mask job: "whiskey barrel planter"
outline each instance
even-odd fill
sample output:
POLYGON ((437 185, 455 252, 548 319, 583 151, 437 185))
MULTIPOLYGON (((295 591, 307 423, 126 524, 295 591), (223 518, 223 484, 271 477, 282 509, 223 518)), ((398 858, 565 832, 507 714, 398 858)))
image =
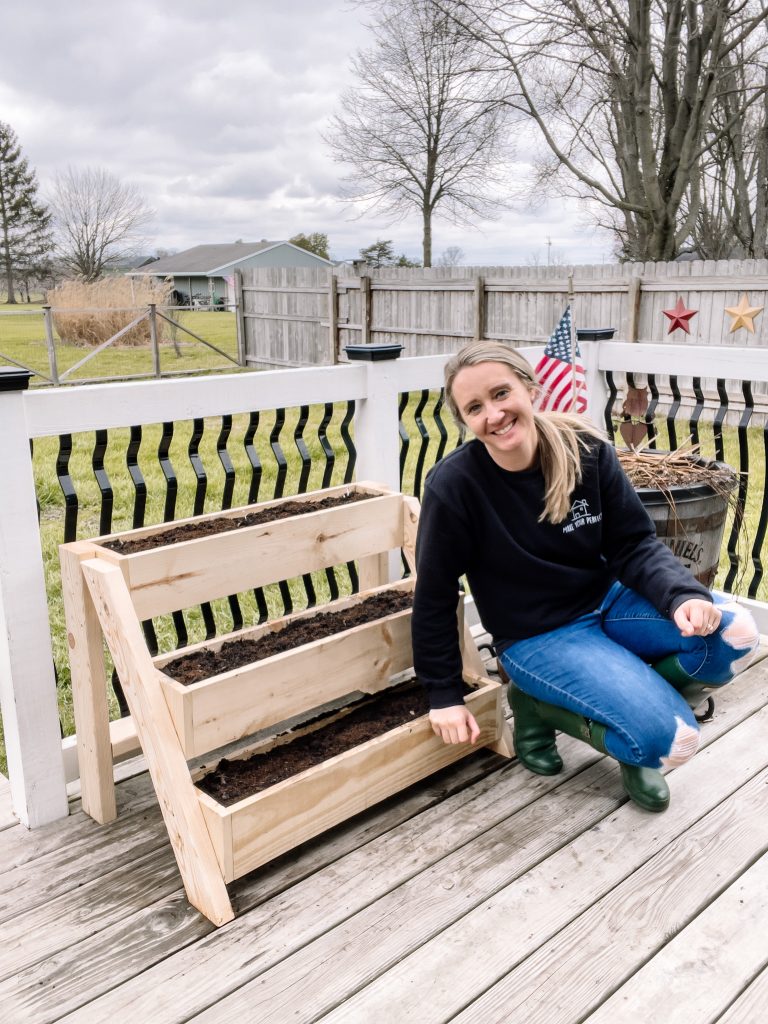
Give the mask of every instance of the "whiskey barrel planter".
MULTIPOLYGON (((401 548, 413 572, 418 501, 368 483, 301 495, 289 517, 251 524, 242 514, 285 505, 281 500, 225 513, 238 519, 234 530, 177 540, 179 523, 61 546, 61 555, 84 809, 101 822, 116 815, 112 769, 115 735, 107 716, 102 632, 122 681, 136 733, 149 768, 189 900, 218 926, 234 917, 225 884, 339 822, 484 745, 512 757, 511 737, 502 713, 501 686, 483 677, 482 663, 466 626, 460 625, 466 684, 473 690, 467 699, 482 728, 479 745, 446 746, 433 734, 426 714, 225 809, 194 784, 187 761, 259 732, 285 734, 285 724, 350 696, 383 692, 412 664, 409 608, 184 686, 166 670, 179 655, 217 649, 236 638, 256 639, 298 621, 310 622, 321 614, 359 604, 380 593, 410 593, 414 579, 385 583, 388 553, 401 548), (328 605, 152 659, 140 625, 144 619, 356 559, 364 592, 328 605), (351 491, 361 500, 321 509, 315 503, 351 491), (134 550, 134 543, 152 537, 161 542, 148 550, 134 550)), ((189 526, 209 522, 209 516, 184 521, 189 526)))
MULTIPOLYGON (((658 486, 638 486, 635 482, 635 490, 654 523, 657 535, 683 565, 704 585, 711 588, 717 573, 723 536, 732 493, 738 481, 737 473, 728 464, 697 457, 690 457, 684 473, 680 474, 681 483, 660 479, 658 486)), ((661 467, 670 453, 644 453, 644 458, 655 454, 661 467)))

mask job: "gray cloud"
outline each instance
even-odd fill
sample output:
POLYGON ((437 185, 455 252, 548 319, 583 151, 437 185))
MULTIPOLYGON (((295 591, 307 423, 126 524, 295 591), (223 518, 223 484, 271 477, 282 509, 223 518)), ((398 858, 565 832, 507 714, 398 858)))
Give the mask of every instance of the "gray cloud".
MULTIPOLYGON (((352 210, 336 198, 343 169, 332 162, 320 137, 343 89, 352 84, 348 58, 369 41, 363 12, 342 0, 230 0, 218 6, 207 0, 135 0, 129 5, 110 0, 84 0, 65 6, 58 0, 38 0, 33 4, 8 6, 3 13, 4 35, 15 42, 5 48, 0 75, 0 118, 12 124, 44 188, 49 188, 57 171, 67 167, 100 166, 139 186, 157 215, 149 228, 152 246, 182 248, 202 242, 285 237, 300 231, 327 231, 335 256, 350 257, 377 238, 393 238, 397 250, 417 258, 420 251, 419 216, 391 226, 374 214, 352 220, 352 210)), ((560 205, 533 213, 522 209, 470 230, 435 221, 434 252, 459 244, 470 261, 482 264, 518 262, 546 247, 547 236, 569 262, 599 261, 609 250, 605 239, 579 225, 576 206, 560 205)))

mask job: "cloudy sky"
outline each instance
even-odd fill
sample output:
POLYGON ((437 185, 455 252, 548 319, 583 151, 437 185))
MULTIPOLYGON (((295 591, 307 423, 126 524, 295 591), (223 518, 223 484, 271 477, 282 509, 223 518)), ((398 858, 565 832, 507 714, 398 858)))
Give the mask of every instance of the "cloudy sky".
MULTIPOLYGON (((356 220, 350 207, 337 199, 342 169, 332 161, 319 134, 337 108, 340 91, 352 83, 349 56, 369 42, 364 13, 344 0, 182 0, 74 0, 35 0, 29 5, 6 5, 3 13, 4 51, 0 75, 0 119, 12 125, 45 193, 59 169, 101 167, 140 187, 156 214, 146 230, 148 252, 158 247, 179 250, 199 243, 286 238, 298 232, 327 232, 334 258, 350 258, 378 238, 393 239, 396 251, 420 257, 420 228, 418 215, 393 225, 370 213, 356 220)), ((580 222, 577 211, 557 202, 535 212, 521 208, 467 230, 437 218, 433 227, 435 259, 449 246, 460 246, 469 264, 487 265, 547 260, 547 239, 558 262, 582 263, 610 261, 608 239, 580 222)))

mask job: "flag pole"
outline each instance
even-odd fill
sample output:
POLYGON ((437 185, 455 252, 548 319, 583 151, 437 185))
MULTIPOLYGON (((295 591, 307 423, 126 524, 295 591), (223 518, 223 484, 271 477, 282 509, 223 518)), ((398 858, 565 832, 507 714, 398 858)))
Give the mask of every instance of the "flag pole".
POLYGON ((576 332, 574 310, 574 288, 573 271, 572 267, 568 274, 567 285, 568 291, 567 300, 570 311, 570 352, 572 383, 572 407, 575 411, 578 392, 578 385, 576 371, 576 332))

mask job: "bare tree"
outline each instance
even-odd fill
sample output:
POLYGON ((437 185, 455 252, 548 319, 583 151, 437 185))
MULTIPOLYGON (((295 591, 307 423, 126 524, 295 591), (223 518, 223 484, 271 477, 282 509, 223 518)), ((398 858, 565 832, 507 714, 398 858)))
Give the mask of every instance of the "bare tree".
POLYGON ((693 224, 691 234, 691 251, 703 258, 764 258, 768 250, 768 91, 758 101, 747 107, 740 101, 745 95, 768 82, 768 70, 751 64, 737 51, 723 77, 724 86, 714 106, 709 128, 714 141, 703 159, 698 174, 692 185, 689 200, 695 201, 693 224))
POLYGON ((503 154, 504 111, 499 101, 499 91, 479 69, 478 45, 427 0, 388 0, 374 4, 376 12, 372 25, 374 47, 358 52, 351 64, 360 84, 343 94, 340 114, 334 117, 325 138, 337 162, 351 164, 352 172, 345 180, 344 197, 363 204, 365 210, 378 209, 397 221, 418 210, 423 223, 423 265, 432 264, 432 218, 437 212, 454 223, 470 223, 475 219, 495 216, 501 201, 496 195, 500 184, 499 163, 503 154))
POLYGON ((70 167, 56 177, 51 203, 53 211, 58 254, 63 264, 87 282, 95 281, 110 267, 136 254, 142 245, 141 229, 154 215, 136 186, 123 183, 108 171, 98 168, 74 169, 70 167))
POLYGON ((448 246, 442 253, 436 262, 436 266, 445 268, 459 266, 463 264, 466 258, 464 251, 460 246, 448 246))
POLYGON ((768 4, 755 0, 431 0, 483 46, 500 73, 511 74, 515 85, 507 103, 523 120, 534 123, 544 144, 534 187, 592 200, 598 222, 616 234, 620 253, 624 258, 666 260, 674 258, 692 237, 701 206, 702 170, 736 116, 742 116, 765 95, 765 80, 744 80, 734 92, 733 63, 737 53, 752 66, 761 64, 768 4), (719 103, 725 119, 719 130, 712 130, 712 116, 719 103))

